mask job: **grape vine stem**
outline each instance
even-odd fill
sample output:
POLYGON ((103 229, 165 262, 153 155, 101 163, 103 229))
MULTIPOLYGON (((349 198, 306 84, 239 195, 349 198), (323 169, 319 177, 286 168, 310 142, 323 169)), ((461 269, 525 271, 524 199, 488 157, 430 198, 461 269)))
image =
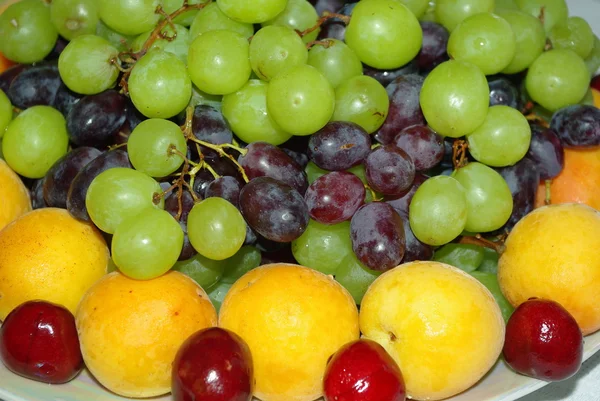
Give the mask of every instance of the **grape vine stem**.
POLYGON ((468 143, 464 140, 457 139, 453 143, 453 155, 452 159, 453 163, 454 170, 464 167, 468 164, 467 152, 468 148, 468 143))
POLYGON ((348 25, 350 21, 351 17, 345 15, 336 13, 332 13, 325 11, 321 17, 317 21, 315 25, 303 31, 295 30, 302 37, 307 35, 318 29, 328 20, 336 18, 340 20, 345 24, 348 25))
POLYGON ((458 243, 464 244, 468 244, 480 246, 484 247, 489 248, 495 251, 500 255, 504 252, 505 248, 503 240, 496 242, 485 239, 481 234, 477 234, 474 236, 462 236, 458 243))

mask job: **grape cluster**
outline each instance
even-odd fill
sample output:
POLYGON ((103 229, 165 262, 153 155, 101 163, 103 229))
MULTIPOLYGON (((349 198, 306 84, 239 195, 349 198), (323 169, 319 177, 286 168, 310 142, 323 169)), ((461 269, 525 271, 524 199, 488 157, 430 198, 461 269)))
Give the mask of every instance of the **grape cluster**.
POLYGON ((367 287, 380 273, 405 262, 435 258, 465 264, 449 254, 474 252, 478 260, 466 266, 480 266, 484 251, 477 244, 494 248, 502 245, 496 241, 534 207, 538 184, 556 177, 564 167, 563 147, 600 146, 600 111, 587 103, 590 79, 600 65, 600 42, 583 19, 569 16, 564 0, 483 0, 437 0, 433 6, 428 0, 263 0, 251 2, 236 0, 23 0, 8 7, 0 17, 0 52, 17 64, 0 74, 0 134, 3 159, 29 184, 34 207, 59 207, 98 227, 111 243, 112 267, 135 279, 152 279, 172 269, 187 273, 206 289, 217 306, 233 282, 245 272, 267 262, 297 262, 336 277, 359 303, 367 287))

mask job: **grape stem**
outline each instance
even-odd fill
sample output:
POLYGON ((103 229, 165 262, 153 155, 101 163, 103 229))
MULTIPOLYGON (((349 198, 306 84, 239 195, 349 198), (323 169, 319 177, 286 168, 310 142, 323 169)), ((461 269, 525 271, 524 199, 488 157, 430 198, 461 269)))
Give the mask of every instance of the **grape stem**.
POLYGON ((330 39, 325 39, 327 40, 316 40, 309 42, 306 44, 306 48, 310 50, 313 46, 318 45, 325 47, 323 48, 328 48, 332 46, 334 43, 334 41, 330 39))
POLYGON ((328 20, 336 18, 340 20, 345 24, 348 25, 350 21, 351 17, 341 14, 335 13, 331 13, 327 11, 324 11, 322 16, 318 19, 315 25, 303 31, 296 30, 299 36, 303 37, 309 34, 318 29, 328 20))
POLYGON ((468 164, 467 151, 468 147, 468 143, 464 140, 456 139, 453 143, 453 155, 452 160, 454 169, 456 170, 460 168, 464 167, 468 164))
POLYGON ((377 196, 377 194, 369 185, 365 184, 364 185, 365 189, 369 191, 371 193, 372 201, 382 201, 383 199, 377 196))
POLYGON ((484 238, 481 234, 477 234, 474 236, 465 236, 461 237, 459 243, 464 244, 468 244, 480 246, 484 247, 489 248, 495 251, 500 255, 504 252, 505 248, 504 242, 501 238, 498 242, 491 241, 484 238))
POLYGON ((545 179, 545 199, 544 201, 545 205, 550 205, 551 203, 551 185, 552 181, 551 179, 547 179, 546 181, 545 179))

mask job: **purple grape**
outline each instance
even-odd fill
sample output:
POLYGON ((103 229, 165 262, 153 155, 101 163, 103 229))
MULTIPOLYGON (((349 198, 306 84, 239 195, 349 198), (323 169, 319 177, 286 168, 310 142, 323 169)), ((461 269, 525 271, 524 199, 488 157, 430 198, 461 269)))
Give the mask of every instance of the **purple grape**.
POLYGON ((415 74, 400 76, 390 83, 386 88, 390 101, 388 115, 384 123, 375 134, 375 139, 383 145, 391 143, 397 134, 402 130, 407 127, 418 124, 425 125, 425 120, 420 105, 420 93, 424 80, 422 76, 415 74))
POLYGON ((361 180, 355 175, 351 173, 343 171, 327 173, 316 179, 308 188, 305 195, 305 200, 307 204, 310 216, 315 220, 324 224, 334 224, 349 220, 364 202, 365 196, 365 187, 361 180))
POLYGON ((72 91, 65 85, 61 84, 57 91, 56 96, 54 102, 52 106, 61 112, 66 118, 74 105, 81 100, 83 96, 72 91))
MULTIPOLYGON (((228 158, 224 156, 220 156, 216 151, 201 146, 201 151, 203 155, 203 160, 207 162, 215 171, 219 176, 230 176, 234 177, 240 181, 240 183, 244 183, 237 166, 228 158)), ((210 181, 214 180, 214 177, 210 180, 210 181)))
POLYGON ((6 94, 9 98, 14 106, 21 109, 25 109, 37 105, 44 105, 48 106, 53 105, 59 88, 62 83, 56 63, 43 63, 31 67, 23 71, 14 78, 6 94))
POLYGON ((206 190, 210 183, 216 180, 210 171, 203 169, 196 174, 193 185, 193 190, 204 198, 206 190))
POLYGON ((504 228, 510 230, 523 217, 534 209, 537 192, 540 180, 540 176, 535 162, 526 157, 512 166, 497 169, 507 183, 511 191, 513 199, 513 210, 509 219, 504 228))
POLYGON ((233 138, 233 134, 228 124, 220 111, 209 105, 197 105, 194 110, 194 114, 192 120, 192 130, 196 138, 202 141, 217 145, 227 143, 231 143, 233 138))
POLYGON ((600 109, 590 105, 572 105, 561 109, 554 113, 550 123, 550 127, 558 136, 564 147, 568 148, 579 147, 590 147, 600 145, 600 109))
POLYGON ((245 171, 247 176, 251 180, 258 177, 266 176, 283 182, 295 189, 301 194, 304 194, 308 186, 308 182, 306 174, 302 167, 297 164, 294 160, 278 147, 265 142, 255 142, 250 144, 246 148, 248 152, 244 155, 239 157, 238 161, 245 171))
POLYGON ((47 205, 51 207, 63 208, 67 208, 67 197, 71 184, 78 173, 89 163, 101 155, 101 151, 91 147, 80 147, 72 150, 60 159, 50 168, 45 177, 45 181, 43 189, 43 195, 47 205))
POLYGON ((404 257, 406 242, 402 218, 389 204, 382 202, 372 202, 364 205, 353 215, 351 222, 351 237, 353 250, 359 260, 365 265, 371 269, 379 271, 386 271, 399 265, 404 257))
POLYGON ((243 246, 244 245, 255 245, 258 239, 257 235, 247 223, 246 224, 246 235, 243 246))
POLYGON ((272 264, 275 263, 279 264, 283 263, 294 264, 298 264, 292 253, 291 244, 287 243, 285 244, 281 244, 279 248, 275 250, 270 251, 266 251, 257 245, 257 249, 261 250, 261 260, 260 265, 272 264))
MULTIPOLYGON (((328 38, 337 39, 341 41, 345 41, 345 36, 346 24, 338 18, 333 18, 328 20, 322 25, 319 33, 317 37, 320 40, 328 38)), ((337 9, 336 13, 348 16, 350 16, 357 2, 353 2, 344 4, 341 8, 337 9)), ((321 15, 318 7, 317 9, 318 14, 321 15)))
POLYGON ((434 252, 433 247, 423 243, 418 240, 413 233, 407 216, 403 216, 401 215, 403 222, 406 246, 405 244, 405 252, 401 263, 407 263, 413 261, 426 261, 432 259, 434 252))
POLYGON ((127 152, 120 149, 116 149, 104 153, 97 157, 80 170, 72 182, 67 195, 67 208, 71 215, 81 220, 92 222, 87 210, 85 202, 87 191, 92 181, 101 173, 111 168, 119 167, 132 168, 127 152))
POLYGON ((421 173, 416 173, 416 174, 411 187, 406 193, 399 197, 391 197, 386 198, 386 202, 390 204, 401 216, 407 217, 409 214, 409 209, 410 203, 416 191, 429 177, 421 173))
POLYGON ((57 60, 62 52, 65 48, 69 42, 65 39, 60 36, 59 36, 56 42, 55 43, 53 50, 45 57, 45 60, 57 60))
POLYGON ((240 193, 240 207, 242 214, 252 229, 269 240, 277 242, 290 242, 300 237, 307 227, 309 220, 308 208, 301 194, 292 187, 281 181, 268 177, 256 177, 243 187, 240 193))
POLYGON ((370 76, 375 79, 379 82, 385 87, 397 78, 401 76, 415 74, 419 72, 418 66, 415 60, 410 61, 410 62, 403 66, 393 70, 382 70, 376 69, 366 65, 363 65, 363 71, 364 75, 370 76))
POLYGON ((558 137, 554 131, 549 128, 546 128, 534 123, 531 126, 532 135, 529 149, 526 156, 535 163, 540 175, 540 180, 546 180, 555 178, 562 170, 564 166, 564 149, 558 137))
POLYGON ((16 77, 22 72, 30 68, 30 65, 20 64, 11 67, 0 73, 0 89, 6 93, 8 92, 11 84, 16 77))
POLYGON ((441 162, 444 155, 444 139, 426 125, 415 125, 402 130, 394 139, 393 144, 397 147, 405 151, 411 158, 417 171, 423 171, 428 170, 436 166, 441 162))
POLYGON ((293 160, 303 169, 307 166, 310 160, 307 154, 284 148, 279 147, 293 160))
POLYGON ((84 97, 72 107, 67 117, 67 128, 71 141, 78 146, 92 146, 102 149, 109 145, 115 133, 126 122, 126 98, 115 90, 108 90, 96 95, 89 95, 84 97))
POLYGON ((205 190, 204 198, 217 197, 225 199, 239 209, 239 196, 242 186, 238 179, 230 176, 224 176, 214 180, 208 184, 205 190))
POLYGON ((425 71, 429 71, 441 63, 448 60, 447 47, 449 36, 448 30, 441 25, 431 21, 421 21, 420 23, 423 34, 422 48, 415 60, 419 68, 425 71))
POLYGON ((367 182, 372 189, 385 195, 392 196, 401 194, 410 188, 415 177, 415 166, 409 155, 403 150, 393 145, 383 145, 371 151, 365 162, 365 171, 367 182))
POLYGON ((503 77, 494 79, 490 79, 488 83, 490 91, 490 106, 503 105, 518 109, 519 109, 519 92, 516 86, 509 80, 503 77))
POLYGON ((46 177, 35 180, 31 186, 30 190, 30 194, 32 205, 32 210, 48 207, 44 198, 44 190, 43 190, 46 177))
POLYGON ((371 139, 368 133, 359 125, 351 122, 341 121, 327 123, 324 127, 311 136, 308 145, 308 156, 317 166, 325 170, 334 171, 344 170, 362 163, 368 155, 371 149, 371 139))
MULTIPOLYGON (((182 212, 178 221, 184 233, 184 243, 178 260, 186 260, 194 256, 197 252, 191 244, 187 231, 187 219, 189 214, 195 203, 191 193, 187 190, 183 190, 181 198, 181 210, 182 212)), ((177 188, 167 196, 166 195, 164 209, 175 218, 179 212, 179 201, 177 188)))
POLYGON ((282 150, 304 169, 310 160, 307 154, 308 148, 309 136, 293 136, 289 140, 279 146, 282 150))

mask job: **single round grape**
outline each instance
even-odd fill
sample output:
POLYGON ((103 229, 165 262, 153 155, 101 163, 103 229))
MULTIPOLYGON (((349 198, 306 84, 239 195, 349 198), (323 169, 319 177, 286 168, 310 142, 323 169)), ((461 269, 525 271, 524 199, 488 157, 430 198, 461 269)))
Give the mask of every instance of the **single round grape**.
POLYGON ((244 36, 232 31, 219 30, 215 31, 209 31, 197 37, 190 46, 188 57, 188 71, 192 81, 200 90, 213 95, 225 95, 239 90, 249 79, 252 71, 249 59, 249 46, 248 41, 244 36))
POLYGON ((369 154, 371 150, 371 139, 367 132, 361 127, 355 123, 344 121, 328 122, 321 130, 320 130, 310 137, 308 145, 308 156, 318 167, 331 171, 346 170, 363 162, 369 154))
POLYGON ((129 0, 125 1, 119 0, 98 0, 99 14, 102 21, 111 28, 122 34, 129 35, 138 35, 152 29, 158 22, 160 18, 160 14, 156 13, 157 7, 161 4, 161 0, 129 0))
POLYGON ((58 37, 58 32, 51 20, 49 7, 43 0, 23 0, 9 5, 0 15, 0 51, 4 56, 13 61, 27 64, 40 61, 46 57, 53 49, 58 37))
POLYGON ((467 218, 465 226, 465 230, 476 233, 493 231, 502 227, 508 220, 511 215, 513 208, 513 204, 512 195, 507 183, 501 175, 486 165, 476 162, 472 162, 466 166, 458 169, 453 173, 453 177, 460 183, 465 190, 465 194, 467 203, 467 218))
POLYGON ((304 266, 309 267, 329 275, 335 275, 340 262, 348 255, 352 253, 352 243, 350 237, 350 222, 342 222, 332 225, 326 225, 310 219, 307 228, 301 236, 292 242, 292 252, 294 257, 298 263, 304 266))
POLYGON ((224 273, 225 267, 224 261, 218 261, 207 258, 199 254, 197 254, 186 260, 178 262, 172 267, 172 270, 180 272, 191 278, 206 291, 214 287, 221 279, 224 273))
POLYGON ((415 125, 406 128, 399 133, 394 139, 393 144, 398 148, 406 152, 410 157, 414 164, 416 170, 421 171, 428 170, 436 166, 441 162, 444 155, 444 149, 443 138, 436 133, 427 126, 423 125, 415 125))
POLYGON ((434 246, 443 245, 453 240, 464 231, 468 214, 468 207, 465 190, 457 180, 448 176, 437 176, 428 179, 417 189, 411 201, 409 211, 409 219, 411 228, 417 239, 426 244, 434 246))
POLYGON ((483 261, 484 257, 484 248, 481 246, 471 244, 449 243, 437 249, 432 260, 445 263, 458 268, 468 273, 475 271, 483 261))
POLYGON ((339 264, 335 274, 335 278, 352 296, 356 304, 360 305, 362 299, 368 288, 371 284, 381 273, 370 269, 361 263, 353 252, 344 257, 339 264))
POLYGON ((9 99, 6 95, 4 91, 0 89, 0 138, 2 138, 6 129, 13 117, 13 107, 9 99))
POLYGON ((232 142, 233 134, 221 111, 209 105, 199 105, 194 108, 194 112, 192 118, 192 131, 195 137, 199 140, 218 145, 232 142))
POLYGON ((252 24, 235 21, 224 14, 215 2, 212 2, 198 12, 190 26, 190 37, 192 41, 198 36, 206 32, 214 30, 227 30, 235 32, 249 39, 254 33, 254 28, 252 24))
POLYGON ((68 143, 68 137, 65 120, 61 113, 49 106, 33 106, 23 111, 13 120, 9 124, 2 139, 2 152, 7 163, 16 173, 28 178, 42 178, 54 163, 67 153, 68 143))
POLYGON ((420 104, 427 123, 437 132, 441 135, 457 138, 470 133, 483 123, 489 107, 489 87, 484 74, 475 65, 455 60, 451 60, 441 64, 434 68, 424 81, 420 96, 420 104))
POLYGON ((95 34, 100 37, 106 40, 114 47, 120 51, 127 51, 130 49, 131 43, 135 40, 136 36, 134 35, 125 35, 118 32, 109 27, 100 20, 97 24, 95 34))
POLYGON ((187 144, 183 133, 178 125, 170 121, 161 119, 149 119, 140 123, 133 131, 129 137, 127 143, 128 152, 131 162, 135 169, 153 177, 165 177, 173 173, 182 165, 183 161, 182 155, 185 155, 187 151, 187 144))
MULTIPOLYGON (((564 148, 560 138, 555 131, 556 127, 554 119, 554 125, 552 121, 549 129, 537 124, 530 124, 532 133, 531 142, 526 157, 534 162, 538 171, 541 180, 549 180, 554 178, 560 174, 564 167, 564 148)), ((564 133, 574 133, 578 134, 587 131, 577 129, 573 130, 569 129, 564 133)), ((578 120, 570 120, 574 123, 573 125, 583 128, 578 120)), ((593 142, 600 145, 600 135, 598 135, 593 142)), ((597 133, 600 134, 600 113, 597 120, 599 128, 597 133)), ((588 124, 581 124, 584 126, 588 124)))
POLYGON ((104 171, 94 178, 87 191, 86 198, 86 208, 94 224, 103 231, 112 235, 122 221, 146 208, 164 209, 164 200, 161 196, 159 201, 155 202, 156 195, 162 193, 159 183, 144 173, 128 168, 116 167, 104 171))
POLYGON ((457 26, 451 34, 448 43, 448 53, 453 59, 471 63, 480 68, 485 75, 492 75, 498 73, 508 66, 515 56, 516 42, 516 37, 509 23, 500 16, 490 13, 479 13, 465 19, 457 26))
POLYGON ((283 12, 287 4, 288 0, 255 0, 251 2, 244 0, 217 0, 216 2, 220 9, 229 17, 237 21, 252 24, 262 23, 275 17, 282 12, 283 12))
POLYGON ((521 10, 528 13, 536 18, 543 16, 543 24, 546 32, 549 32, 557 24, 566 20, 568 16, 568 7, 565 0, 515 0, 515 2, 521 10))
POLYGON ((308 52, 301 38, 295 31, 288 27, 284 26, 273 25, 261 28, 254 36, 250 44, 249 51, 250 63, 255 74, 260 78, 266 81, 270 81, 274 77, 280 72, 286 69, 300 65, 306 64, 308 56, 308 52))
POLYGON ((376 80, 370 76, 358 75, 348 79, 340 84, 335 91, 335 109, 332 117, 332 121, 346 121, 353 122, 359 125, 369 133, 373 133, 382 126, 388 114, 390 102, 386 89, 376 80))
POLYGON ((267 105, 269 113, 277 124, 285 131, 295 135, 311 135, 323 127, 332 117, 335 105, 335 91, 325 77, 314 67, 307 65, 300 65, 284 71, 271 80, 267 93, 267 105))
POLYGON ((106 40, 96 35, 81 35, 72 40, 66 47, 59 57, 58 66, 61 78, 67 87, 74 92, 86 95, 97 94, 112 87, 116 82, 119 72, 116 66, 111 61, 117 58, 119 51, 106 40))
POLYGON ((436 0, 434 11, 435 15, 436 21, 444 26, 448 31, 452 32, 462 21, 471 16, 480 13, 488 13, 493 11, 495 3, 494 0, 436 0))
POLYGON ((411 158, 405 151, 391 144, 381 146, 373 150, 365 160, 366 176, 368 182, 371 188, 385 195, 392 196, 396 196, 401 194, 410 188, 415 176, 415 166, 411 158))
POLYGON ((183 244, 183 232, 178 222, 167 211, 151 208, 147 208, 136 214, 125 219, 116 229, 112 240, 111 251, 112 258, 119 271, 132 279, 141 280, 149 280, 160 276, 170 270, 177 261, 183 244))
POLYGON ((231 257, 242 247, 246 234, 246 224, 243 217, 236 207, 229 202, 222 198, 212 197, 204 200, 193 207, 188 217, 188 233, 191 243, 198 253, 208 258, 215 260, 222 260, 231 257))
MULTIPOLYGON (((262 26, 275 25, 286 26, 294 30, 301 32, 316 25, 319 16, 317 12, 310 2, 306 0, 288 0, 285 9, 274 18, 262 23, 262 26)), ((306 43, 316 40, 320 30, 320 28, 318 28, 308 34, 303 36, 302 40, 306 43)))
POLYGON ((554 113, 550 122, 550 128, 555 132, 563 146, 571 148, 584 147, 594 147, 600 145, 600 109, 592 105, 573 105, 561 109, 554 113))
POLYGON ((508 106, 499 105, 490 107, 485 120, 474 132, 467 136, 470 154, 478 161, 484 163, 489 166, 499 167, 508 166, 514 164, 524 157, 529 148, 531 137, 531 128, 526 118, 517 110, 508 106))
POLYGON ((237 178, 230 176, 224 176, 217 178, 208 185, 205 191, 204 198, 219 197, 225 199, 237 208, 239 208, 239 195, 242 185, 237 178))
POLYGON ((417 55, 422 45, 422 30, 417 19, 411 11, 397 0, 363 0, 358 3, 352 12, 351 20, 345 32, 345 40, 349 47, 354 50, 362 62, 372 67, 380 69, 394 69, 405 65, 417 55))
POLYGON ((134 66, 128 81, 128 88, 131 99, 137 110, 147 117, 152 118, 170 118, 183 111, 188 104, 191 97, 192 84, 184 63, 173 54, 159 49, 153 49, 144 55, 134 66))
POLYGON ((588 89, 590 76, 586 64, 577 54, 570 50, 554 49, 543 53, 533 62, 528 71, 525 82, 527 92, 534 101, 550 111, 555 111, 566 106, 578 103, 582 100, 588 89))
POLYGON ((587 21, 580 17, 569 17, 566 21, 556 24, 549 32, 548 37, 554 49, 567 49, 572 50, 584 59, 589 56, 593 48, 595 36, 590 26, 587 21))
POLYGON ((429 6, 430 0, 399 0, 416 16, 414 17, 420 18, 424 15, 427 10, 429 6))
POLYGON ((318 178, 310 185, 305 194, 305 198, 311 218, 323 224, 335 224, 349 220, 363 203, 365 198, 365 187, 361 180, 355 175, 349 172, 343 171, 336 171, 324 175, 318 178))
MULTIPOLYGON (((168 24, 160 33, 166 37, 158 37, 148 49, 159 49, 174 54, 186 65, 187 62, 189 46, 191 42, 190 32, 182 25, 174 24, 175 29, 168 24)), ((131 47, 134 52, 140 52, 152 33, 153 32, 149 31, 140 35, 132 42, 131 47)))
POLYGON ((501 71, 506 74, 512 74, 520 72, 528 68, 535 59, 543 52, 546 42, 546 35, 541 21, 529 14, 518 10, 503 10, 498 11, 498 15, 505 19, 510 25, 515 35, 516 41, 515 55, 509 65, 501 71))
POLYGON ((51 19, 59 34, 69 41, 78 36, 85 34, 95 34, 97 25, 99 21, 98 10, 97 4, 95 0, 53 0, 50 6, 51 15, 51 19))
POLYGON ((448 60, 447 49, 447 45, 449 38, 449 34, 448 30, 438 23, 430 21, 422 21, 420 22, 423 32, 423 43, 422 48, 416 60, 419 68, 423 71, 429 71, 441 63, 448 60))
POLYGON ((363 67, 361 62, 356 53, 343 42, 336 39, 325 39, 329 41, 328 45, 315 45, 309 50, 307 63, 318 69, 328 80, 334 89, 338 87, 343 82, 354 76, 358 76, 363 74, 363 67))
POLYGON ((290 139, 292 135, 284 131, 277 124, 269 114, 267 106, 267 101, 268 83, 257 79, 250 79, 242 88, 235 92, 224 96, 222 102, 222 113, 236 136, 246 143, 257 142, 265 142, 275 145, 279 145, 290 139))

